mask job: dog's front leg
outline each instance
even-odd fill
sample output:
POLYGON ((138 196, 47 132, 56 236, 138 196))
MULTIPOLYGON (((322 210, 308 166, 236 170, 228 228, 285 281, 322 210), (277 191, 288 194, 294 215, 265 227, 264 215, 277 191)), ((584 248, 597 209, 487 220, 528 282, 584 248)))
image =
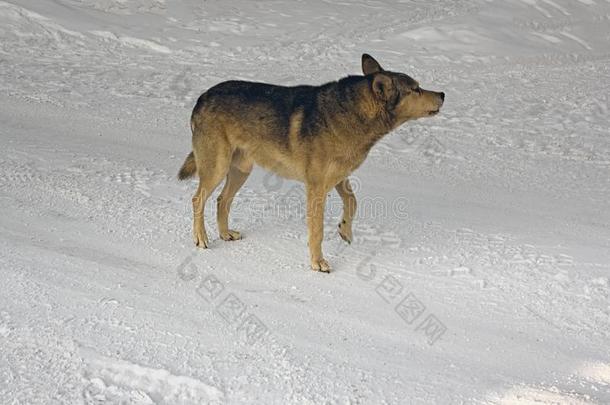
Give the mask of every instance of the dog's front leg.
POLYGON ((307 214, 308 236, 308 242, 310 254, 311 266, 314 271, 330 272, 331 268, 327 261, 323 258, 322 249, 324 213, 326 196, 327 190, 319 185, 313 184, 306 184, 307 194, 307 214))
POLYGON ((341 221, 338 226, 340 235, 342 239, 349 243, 352 243, 352 223, 357 207, 356 199, 348 178, 346 178, 338 183, 335 187, 343 202, 343 216, 341 221))

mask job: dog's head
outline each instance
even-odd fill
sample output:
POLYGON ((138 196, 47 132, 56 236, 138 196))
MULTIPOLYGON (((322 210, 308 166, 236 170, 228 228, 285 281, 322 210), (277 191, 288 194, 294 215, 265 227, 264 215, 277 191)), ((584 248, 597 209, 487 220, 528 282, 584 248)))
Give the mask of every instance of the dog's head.
POLYGON ((381 102, 385 107, 395 118, 397 126, 406 121, 434 115, 438 113, 444 101, 445 95, 443 92, 436 92, 422 89, 417 81, 406 74, 388 71, 384 70, 374 58, 367 54, 362 54, 362 69, 365 76, 370 76, 370 83, 373 96, 381 102))

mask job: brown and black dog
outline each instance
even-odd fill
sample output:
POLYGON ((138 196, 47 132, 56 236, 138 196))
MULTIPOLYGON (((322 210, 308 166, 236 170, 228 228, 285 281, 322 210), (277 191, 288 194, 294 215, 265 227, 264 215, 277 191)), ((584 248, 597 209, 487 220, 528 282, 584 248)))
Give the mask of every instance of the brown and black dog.
POLYGON ((240 233, 228 228, 228 215, 233 198, 247 178, 255 163, 283 177, 304 182, 306 190, 308 238, 311 266, 315 271, 330 272, 330 266, 322 255, 323 219, 326 195, 334 186, 343 201, 343 218, 339 225, 339 235, 349 243, 352 238, 352 222, 356 209, 356 200, 348 179, 349 175, 361 165, 373 145, 385 135, 406 121, 437 114, 444 101, 444 93, 424 90, 409 75, 384 70, 374 58, 364 53, 362 57, 363 76, 351 76, 319 86, 301 86, 287 87, 246 81, 227 81, 214 86, 200 96, 193 110, 191 121, 193 151, 188 156, 178 174, 179 179, 186 179, 197 173, 200 179, 198 188, 192 200, 194 213, 193 237, 196 245, 205 249, 209 244, 204 223, 204 208, 206 201, 222 180, 226 179, 223 190, 218 198, 217 218, 220 237, 225 241, 241 239, 240 233))

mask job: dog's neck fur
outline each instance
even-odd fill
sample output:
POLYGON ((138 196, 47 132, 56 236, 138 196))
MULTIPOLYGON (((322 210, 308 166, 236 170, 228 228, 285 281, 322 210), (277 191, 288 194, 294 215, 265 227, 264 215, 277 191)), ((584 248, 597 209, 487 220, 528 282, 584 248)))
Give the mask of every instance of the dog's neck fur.
POLYGON ((375 97, 371 88, 371 78, 366 76, 350 76, 334 83, 338 88, 339 100, 324 100, 337 104, 337 108, 331 109, 331 113, 321 112, 325 115, 332 114, 334 118, 326 120, 339 126, 334 132, 337 136, 343 137, 348 136, 349 140, 347 144, 352 145, 352 150, 367 153, 374 145, 378 141, 396 127, 396 118, 383 102, 375 97), (348 128, 339 127, 355 121, 359 124, 348 128))

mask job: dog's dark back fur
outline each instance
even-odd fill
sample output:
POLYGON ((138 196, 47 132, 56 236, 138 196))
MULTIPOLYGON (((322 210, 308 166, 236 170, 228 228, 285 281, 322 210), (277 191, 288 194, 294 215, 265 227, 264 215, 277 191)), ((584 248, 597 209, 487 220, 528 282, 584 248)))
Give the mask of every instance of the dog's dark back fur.
MULTIPOLYGON (((289 133, 291 117, 297 112, 303 113, 298 134, 301 139, 321 134, 328 128, 328 123, 324 119, 330 115, 349 115, 352 120, 355 116, 360 127, 365 120, 357 119, 359 110, 354 105, 362 100, 361 89, 370 87, 371 76, 349 76, 336 81, 330 82, 319 86, 303 85, 289 87, 256 82, 240 81, 229 81, 221 83, 211 88, 200 96, 193 110, 193 116, 199 113, 204 105, 213 105, 222 99, 222 110, 226 111, 231 109, 240 115, 240 120, 245 119, 244 114, 255 121, 267 123, 267 129, 275 129, 270 133, 277 137, 285 139, 289 133), (251 112, 256 112, 258 116, 251 117, 251 112)), ((209 111, 215 111, 213 107, 209 111)))

